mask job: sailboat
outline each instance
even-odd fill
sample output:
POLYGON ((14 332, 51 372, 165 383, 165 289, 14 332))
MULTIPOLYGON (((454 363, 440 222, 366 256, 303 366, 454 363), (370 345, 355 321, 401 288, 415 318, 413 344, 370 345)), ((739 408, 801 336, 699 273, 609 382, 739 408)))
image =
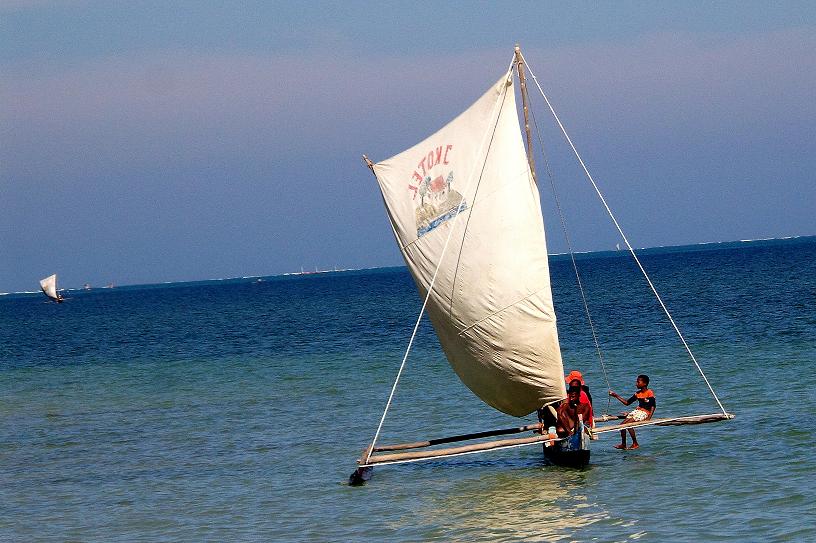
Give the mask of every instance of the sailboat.
MULTIPOLYGON (((447 125, 414 146, 378 164, 363 156, 379 185, 393 232, 423 304, 378 427, 349 481, 353 485, 369 480, 374 466, 434 459, 542 443, 550 461, 581 467, 589 461, 589 438, 593 421, 579 421, 576 432, 565 438, 552 434, 539 417, 540 423, 395 445, 379 445, 377 441, 423 315, 427 313, 447 359, 457 376, 480 400, 498 411, 518 418, 556 405, 567 397, 549 274, 547 245, 537 183, 528 110, 526 63, 517 45, 510 66, 479 99, 447 125), (522 139, 515 95, 516 77, 522 99, 526 142, 522 139), (532 437, 492 440, 485 438, 531 431, 532 437), (473 439, 482 440, 475 444, 441 449, 435 446, 473 439)), ((722 411, 711 415, 657 419, 595 428, 595 434, 637 426, 702 423, 733 418, 714 395, 722 411)), ((552 113, 611 216, 610 210, 551 106, 552 113)), ((621 237, 639 266, 639 259, 620 228, 621 237)), ((601 417, 599 423, 615 417, 601 417)), ((700 366, 688 348, 695 365, 700 366)))
POLYGON ((53 274, 41 280, 40 281, 40 287, 42 291, 49 299, 53 300, 58 303, 62 303, 63 297, 58 293, 57 288, 57 274, 53 274))

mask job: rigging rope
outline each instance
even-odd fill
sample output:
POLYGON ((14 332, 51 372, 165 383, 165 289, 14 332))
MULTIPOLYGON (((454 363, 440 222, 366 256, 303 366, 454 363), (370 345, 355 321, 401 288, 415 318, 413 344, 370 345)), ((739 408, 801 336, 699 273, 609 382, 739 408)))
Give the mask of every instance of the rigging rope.
MULTIPOLYGON (((571 242, 568 232, 565 215, 561 207, 559 198, 556 189, 553 175, 548 158, 544 150, 543 139, 534 113, 531 108, 531 112, 542 156, 544 160, 545 168, 549 179, 552 192, 558 213, 563 234, 567 244, 578 288, 580 293, 588 323, 590 327, 594 343, 608 391, 612 389, 608 376, 603 355, 600 346, 596 330, 591 316, 571 242)), ((611 397, 607 395, 607 404, 604 414, 608 414, 610 409, 611 397)))
POLYGON ((600 199, 641 272, 645 278, 656 298, 673 327, 675 331, 718 405, 724 414, 727 413, 682 334, 637 256, 634 250, 615 217, 568 134, 543 90, 537 78, 530 68, 525 59, 524 61, 536 85, 549 108, 561 131, 579 162, 584 172, 600 199))
MULTIPOLYGON (((395 380, 390 392, 386 405, 371 444, 367 450, 365 460, 361 465, 367 465, 372 454, 394 396, 399 381, 415 338, 435 282, 457 222, 462 210, 464 199, 460 203, 456 214, 450 222, 450 227, 447 237, 431 280, 407 347, 395 380)), ((496 117, 492 130, 486 132, 485 136, 480 145, 478 156, 480 156, 485 144, 488 140, 492 141, 500 116, 500 107, 507 95, 506 85, 501 97, 495 102, 491 117, 496 117)), ((474 179, 473 171, 470 173, 464 193, 466 194, 474 179)), ((512 77, 512 62, 503 81, 506 81, 512 77)))

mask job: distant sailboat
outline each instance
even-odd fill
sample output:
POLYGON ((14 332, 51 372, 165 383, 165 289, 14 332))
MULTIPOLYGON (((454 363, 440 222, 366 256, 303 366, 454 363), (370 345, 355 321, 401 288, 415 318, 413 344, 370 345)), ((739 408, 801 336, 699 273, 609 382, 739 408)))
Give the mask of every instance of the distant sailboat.
MULTIPOLYGON (((542 423, 402 444, 378 445, 378 438, 423 313, 427 311, 447 360, 461 381, 480 399, 498 411, 518 417, 547 409, 567 397, 549 274, 547 247, 533 157, 524 59, 517 47, 512 65, 471 107, 430 137, 396 156, 375 164, 364 156, 380 187, 393 233, 424 303, 377 430, 348 482, 359 485, 370 477, 374 465, 394 464, 544 443, 544 455, 554 463, 583 466, 590 460, 587 436, 593 421, 579 422, 570 438, 558 438, 542 423), (533 431, 532 437, 485 441, 470 446, 405 452, 454 442, 533 431), (527 138, 526 149, 519 128, 514 88, 513 68, 517 68, 527 138)), ((634 426, 695 424, 733 418, 713 394, 722 412, 709 415, 667 418, 599 427, 592 433, 615 432, 634 426)), ((618 226, 622 238, 682 340, 681 335, 625 236, 618 226)), ((576 155, 605 207, 605 201, 573 146, 576 155)), ((596 421, 610 421, 618 417, 595 417, 596 421)), ((683 339, 687 352, 702 373, 693 355, 683 339)))
POLYGON ((61 303, 63 301, 63 297, 57 292, 57 276, 58 275, 54 274, 45 278, 40 281, 40 286, 42 291, 48 298, 53 300, 58 303, 61 303))

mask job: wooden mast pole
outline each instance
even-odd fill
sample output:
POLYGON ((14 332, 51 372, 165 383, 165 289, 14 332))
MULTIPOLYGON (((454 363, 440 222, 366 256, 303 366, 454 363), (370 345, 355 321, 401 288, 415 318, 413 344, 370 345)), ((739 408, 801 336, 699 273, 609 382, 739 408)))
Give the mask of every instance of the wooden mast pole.
POLYGON ((529 120, 527 87, 524 68, 524 64, 519 45, 515 45, 515 56, 517 68, 519 76, 520 88, 522 98, 525 129, 527 148, 527 156, 529 165, 534 182, 537 184, 537 178, 534 161, 531 131, 529 120))

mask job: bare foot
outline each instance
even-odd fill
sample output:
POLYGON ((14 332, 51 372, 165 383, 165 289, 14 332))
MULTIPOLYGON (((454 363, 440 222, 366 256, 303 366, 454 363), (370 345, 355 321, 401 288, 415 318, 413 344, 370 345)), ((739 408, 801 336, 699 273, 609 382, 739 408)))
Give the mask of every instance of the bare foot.
POLYGON ((626 449, 626 448, 625 444, 617 444, 619 445, 615 445, 614 448, 617 449, 621 450, 626 449))
POLYGON ((639 445, 637 444, 633 444, 632 446, 627 449, 630 450, 634 450, 639 448, 639 445))

